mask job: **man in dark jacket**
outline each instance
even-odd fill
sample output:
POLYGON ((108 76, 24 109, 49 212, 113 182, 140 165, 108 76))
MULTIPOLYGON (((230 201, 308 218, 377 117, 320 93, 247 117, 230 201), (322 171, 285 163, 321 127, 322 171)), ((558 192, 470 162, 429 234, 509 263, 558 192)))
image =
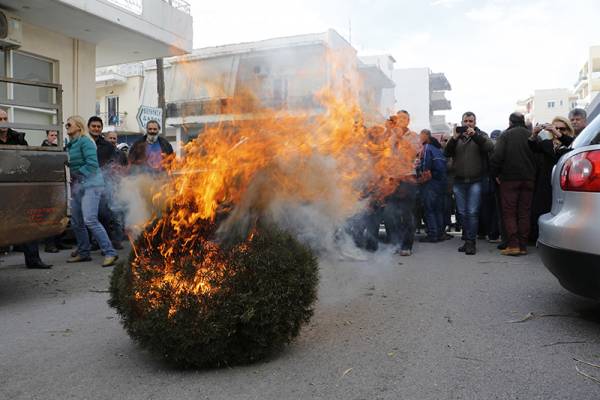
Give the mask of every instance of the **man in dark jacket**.
POLYGON ((485 171, 485 163, 489 153, 493 150, 494 145, 486 133, 480 130, 476 125, 476 115, 472 112, 465 112, 462 117, 462 126, 454 129, 453 136, 448 142, 445 149, 445 155, 452 158, 455 177, 453 189, 456 201, 457 211, 463 226, 463 235, 465 242, 458 250, 469 255, 476 255, 476 237, 478 230, 479 213, 481 205, 482 177, 485 171))
MULTIPOLYGON (((107 232, 110 238, 114 248, 118 250, 123 248, 121 243, 123 239, 123 234, 116 228, 115 217, 112 211, 113 193, 114 187, 111 185, 115 168, 119 164, 120 154, 114 145, 104 138, 102 134, 103 126, 103 122, 101 118, 96 116, 91 116, 88 121, 88 129, 97 147, 98 162, 106 182, 105 190, 100 200, 98 214, 99 220, 107 232)), ((93 248, 97 248, 97 244, 93 243, 93 248)))
POLYGON ((508 240, 507 248, 500 252, 504 255, 516 256, 527 254, 527 246, 530 229, 530 217, 536 171, 536 165, 534 155, 530 147, 529 140, 531 133, 526 127, 523 113, 512 113, 509 118, 509 129, 502 134, 498 140, 491 161, 491 174, 496 177, 500 185, 501 203, 504 224, 508 240))
POLYGON ((424 209, 424 217, 426 225, 427 236, 418 240, 422 242, 434 243, 444 240, 446 236, 445 232, 444 213, 445 197, 447 186, 447 162, 440 144, 432 135, 430 130, 425 129, 420 132, 420 139, 423 145, 423 149, 420 158, 419 171, 420 193, 424 209))
POLYGON ((165 139, 159 136, 160 130, 160 124, 154 120, 149 120, 146 125, 146 130, 147 134, 141 139, 134 143, 129 153, 129 159, 131 164, 139 166, 143 166, 146 170, 154 172, 159 172, 163 170, 162 165, 165 156, 173 154, 173 150, 171 144, 165 139))
MULTIPOLYGON (((46 269, 51 268, 52 265, 43 263, 39 255, 39 245, 37 241, 27 243, 23 244, 23 250, 25 258, 25 263, 27 268, 46 269)), ((0 145, 20 145, 27 146, 28 144, 24 137, 26 133, 17 132, 9 128, 0 128, 0 145)), ((0 123, 8 123, 8 113, 4 110, 0 109, 0 123)))

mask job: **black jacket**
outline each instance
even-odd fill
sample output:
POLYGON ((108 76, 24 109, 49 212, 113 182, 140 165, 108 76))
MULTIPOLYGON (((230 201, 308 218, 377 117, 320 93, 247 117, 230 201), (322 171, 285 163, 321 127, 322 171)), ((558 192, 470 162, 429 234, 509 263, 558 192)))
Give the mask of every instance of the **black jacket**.
POLYGON ((27 146, 28 144, 24 137, 25 137, 25 133, 15 131, 9 128, 7 134, 7 141, 5 142, 0 141, 0 145, 22 145, 27 146))
POLYGON ((108 164, 114 162, 118 163, 119 159, 118 150, 109 142, 101 136, 96 137, 92 136, 96 144, 97 148, 97 152, 98 160, 100 168, 104 168, 108 164))
POLYGON ((491 176, 498 177, 503 181, 515 181, 519 180, 530 181, 534 181, 536 176, 536 164, 534 155, 530 147, 529 138, 532 134, 525 126, 516 126, 509 129, 502 134, 497 141, 493 155, 491 159, 491 176))
MULTIPOLYGON (((157 140, 158 140, 162 153, 168 155, 172 154, 174 152, 172 147, 170 143, 164 138, 159 136, 157 140)), ((130 158, 132 154, 136 154, 136 152, 140 146, 144 146, 144 155, 146 152, 147 140, 147 135, 144 135, 143 137, 134 143, 129 152, 130 158)))
POLYGON ((453 158, 453 165, 455 177, 455 181, 461 183, 470 183, 480 181, 483 176, 487 174, 487 164, 488 154, 493 150, 494 145, 487 134, 475 127, 476 133, 473 137, 468 137, 464 135, 456 139, 454 137, 449 140, 444 151, 445 156, 453 158))

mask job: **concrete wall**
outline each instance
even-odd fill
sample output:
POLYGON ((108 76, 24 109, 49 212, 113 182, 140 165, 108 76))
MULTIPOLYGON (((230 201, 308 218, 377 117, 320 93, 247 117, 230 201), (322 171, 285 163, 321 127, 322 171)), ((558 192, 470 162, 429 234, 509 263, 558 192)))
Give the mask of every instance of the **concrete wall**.
MULTIPOLYGON (((55 82, 63 85, 63 122, 69 115, 80 115, 86 118, 93 115, 95 106, 95 45, 75 39, 23 22, 23 46, 18 50, 55 61, 55 82)), ((27 136, 29 142, 33 145, 39 144, 45 137, 45 133, 39 132, 35 133, 31 132, 27 136)))
POLYGON ((397 110, 403 109, 408 111, 411 116, 411 129, 417 132, 422 129, 430 129, 430 100, 429 77, 430 72, 428 68, 409 68, 407 69, 398 69, 394 70, 393 79, 396 85, 395 91, 396 105, 397 110))

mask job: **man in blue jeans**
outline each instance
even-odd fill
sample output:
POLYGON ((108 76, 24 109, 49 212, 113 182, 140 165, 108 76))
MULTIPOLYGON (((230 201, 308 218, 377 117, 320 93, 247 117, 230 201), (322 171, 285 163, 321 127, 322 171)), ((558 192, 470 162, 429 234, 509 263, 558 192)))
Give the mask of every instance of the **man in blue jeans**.
POLYGON ((457 211, 460 216, 463 226, 463 235, 465 242, 458 250, 469 255, 476 255, 476 240, 478 229, 479 212, 481 207, 482 177, 484 173, 486 159, 495 146, 485 132, 481 131, 476 125, 476 115, 472 112, 465 112, 462 117, 462 126, 454 128, 453 137, 448 141, 445 151, 445 155, 452 158, 455 171, 455 178, 453 190, 457 205, 457 211))

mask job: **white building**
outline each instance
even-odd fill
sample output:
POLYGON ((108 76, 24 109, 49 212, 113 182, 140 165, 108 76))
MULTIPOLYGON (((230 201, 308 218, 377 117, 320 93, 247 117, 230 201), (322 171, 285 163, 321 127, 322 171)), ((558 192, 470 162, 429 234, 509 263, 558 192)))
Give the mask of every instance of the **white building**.
POLYGON ((600 92, 600 46, 591 46, 588 51, 587 59, 579 72, 577 81, 576 81, 573 92, 577 99, 577 103, 578 107, 585 108, 589 105, 600 92))
MULTIPOLYGON (((382 111, 383 98, 382 94, 385 89, 393 89, 394 83, 378 66, 365 64, 357 57, 355 49, 334 30, 321 33, 271 39, 254 42, 233 44, 193 50, 189 55, 164 59, 165 95, 167 103, 167 126, 165 130, 168 139, 175 143, 175 149, 200 133, 208 126, 234 119, 229 106, 232 99, 239 99, 248 90, 264 105, 271 108, 302 112, 320 113, 324 110, 314 96, 324 87, 337 91, 348 91, 358 98, 368 123, 382 122, 384 118, 382 111)), ((96 94, 101 113, 105 112, 104 104, 116 103, 114 97, 118 95, 118 118, 123 124, 115 130, 134 135, 122 139, 129 141, 139 132, 134 117, 139 105, 157 107, 156 84, 156 67, 152 60, 136 66, 119 66, 98 70, 96 94), (124 78, 107 78, 112 73, 124 78), (143 68, 143 76, 140 80, 140 68, 143 68), (135 102, 135 94, 140 95, 135 102)))
POLYGON ((526 99, 517 102, 517 110, 525 114, 525 119, 535 125, 537 123, 549 123, 557 116, 567 117, 570 110, 577 106, 577 98, 569 89, 563 88, 555 89, 539 89, 534 91, 534 94, 526 99))
MULTIPOLYGON (((382 71, 389 79, 393 81, 394 67, 396 61, 390 54, 382 54, 384 55, 360 56, 359 58, 365 65, 376 67, 382 71)), ((390 115, 396 112, 396 106, 395 87, 385 88, 382 90, 381 97, 380 111, 381 115, 386 116, 390 115)))
POLYGON ((435 114, 436 111, 451 110, 451 103, 445 96, 445 92, 451 90, 451 86, 446 77, 443 73, 432 73, 429 68, 407 68, 394 70, 393 79, 396 85, 395 91, 396 105, 396 109, 402 109, 408 111, 411 116, 411 126, 413 130, 418 131, 422 129, 429 129, 434 133, 445 133, 449 132, 449 127, 445 120, 445 116, 440 114, 435 114))
MULTIPOLYGON (((47 82, 62 85, 62 120, 71 115, 81 115, 87 118, 95 113, 95 67, 189 52, 192 46, 192 19, 188 4, 181 0, 174 1, 162 0, 0 0, 0 7, 8 18, 7 35, 0 39, 0 77, 47 82)), ((0 89, 3 93, 0 105, 7 108, 12 121, 30 124, 32 129, 27 130, 27 138, 31 145, 38 145, 45 136, 41 130, 44 126, 57 128, 56 95, 48 89, 21 85, 3 84, 0 89)), ((7 25, 0 17, 0 25, 7 25)))

